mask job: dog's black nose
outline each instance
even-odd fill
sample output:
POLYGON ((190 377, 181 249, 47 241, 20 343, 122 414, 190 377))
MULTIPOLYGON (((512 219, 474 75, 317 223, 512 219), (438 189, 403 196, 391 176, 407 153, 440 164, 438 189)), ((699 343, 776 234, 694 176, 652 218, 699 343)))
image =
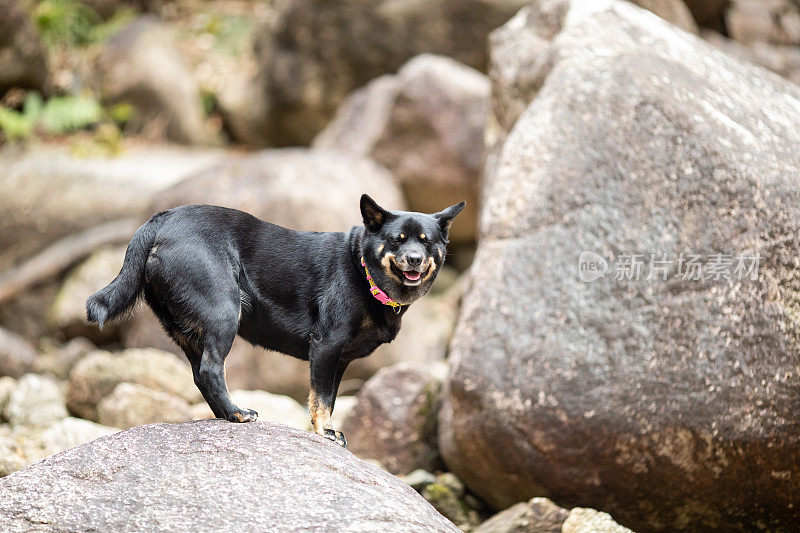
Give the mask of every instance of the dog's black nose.
POLYGON ((410 267, 415 268, 419 267, 422 263, 423 255, 419 253, 410 253, 406 255, 406 261, 410 267))

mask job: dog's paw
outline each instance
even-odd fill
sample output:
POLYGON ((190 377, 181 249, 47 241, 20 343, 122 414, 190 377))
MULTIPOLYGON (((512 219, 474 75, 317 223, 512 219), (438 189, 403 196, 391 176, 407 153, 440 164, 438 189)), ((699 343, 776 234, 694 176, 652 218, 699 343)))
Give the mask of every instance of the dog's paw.
POLYGON ((249 409, 239 409, 231 413, 227 416, 227 420, 231 422, 251 422, 256 421, 258 417, 258 413, 256 411, 249 409))
POLYGON ((337 444, 347 449, 347 441, 343 433, 339 431, 336 431, 332 429, 324 429, 324 437, 329 439, 333 441, 337 444))

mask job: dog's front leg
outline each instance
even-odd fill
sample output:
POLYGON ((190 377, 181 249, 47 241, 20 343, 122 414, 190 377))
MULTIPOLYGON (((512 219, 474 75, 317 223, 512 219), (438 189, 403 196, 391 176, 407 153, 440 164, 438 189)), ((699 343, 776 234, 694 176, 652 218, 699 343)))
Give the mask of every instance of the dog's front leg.
POLYGON ((344 447, 348 446, 343 432, 334 430, 331 425, 331 417, 334 400, 336 393, 338 370, 340 366, 339 362, 342 350, 340 343, 328 341, 312 337, 309 355, 311 392, 309 398, 309 407, 313 428, 316 433, 329 439, 344 447))

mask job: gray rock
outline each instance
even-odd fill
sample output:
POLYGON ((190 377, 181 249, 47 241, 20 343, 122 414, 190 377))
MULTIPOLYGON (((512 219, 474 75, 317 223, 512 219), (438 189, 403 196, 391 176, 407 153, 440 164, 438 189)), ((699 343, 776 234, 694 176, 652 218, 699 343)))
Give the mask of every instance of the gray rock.
POLYGON ((569 515, 563 523, 561 533, 632 533, 631 530, 616 523, 609 514, 592 509, 584 508, 574 508, 569 513, 569 515))
POLYGON ((569 511, 560 507, 546 498, 538 497, 526 502, 520 502, 491 517, 473 530, 474 533, 562 533, 562 525, 569 515, 569 511))
POLYGON ((483 136, 490 86, 485 75, 450 58, 428 54, 424 54, 407 61, 395 76, 383 76, 354 92, 340 107, 334 119, 315 139, 314 146, 369 156, 389 170, 401 185, 411 210, 423 212, 435 212, 465 199, 469 207, 451 229, 450 239, 452 243, 474 242, 477 222, 479 183, 482 167, 483 136))
POLYGON ((194 384, 191 369, 172 354, 153 349, 128 349, 116 354, 98 350, 84 357, 73 369, 68 382, 67 397, 67 405, 70 411, 84 418, 97 421, 98 417, 97 405, 107 396, 113 392, 120 383, 129 382, 141 385, 156 391, 166 392, 177 396, 190 403, 199 399, 200 393, 194 384))
POLYGON ((3 409, 3 417, 13 426, 25 426, 37 428, 46 427, 68 416, 61 385, 51 377, 34 374, 27 374, 20 378, 9 395, 3 409))
POLYGON ((435 509, 462 529, 468 530, 479 522, 479 518, 477 512, 469 507, 464 498, 465 490, 463 483, 452 473, 445 473, 437 476, 435 482, 424 487, 421 492, 422 496, 433 505, 435 509))
POLYGON ((259 422, 235 425, 218 419, 177 424, 159 424, 134 428, 58 454, 0 480, 0 527, 6 531, 28 531, 34 521, 39 531, 86 530, 152 531, 154 527, 174 531, 243 529, 263 531, 432 531, 459 531, 409 487, 393 476, 358 460, 346 450, 321 437, 281 425, 259 422))
POLYGON ((75 447, 101 437, 117 433, 119 429, 101 425, 87 420, 71 417, 67 417, 55 423, 41 432, 40 438, 44 448, 48 453, 48 455, 64 450, 75 447))
POLYGON ((793 528, 800 518, 796 502, 800 496, 800 382, 797 377, 800 331, 794 310, 800 291, 795 275, 800 247, 800 163, 800 89, 775 75, 741 62, 621 1, 549 0, 528 6, 493 36, 493 73, 502 73, 491 109, 503 113, 491 132, 500 149, 486 176, 480 243, 450 349, 451 372, 440 412, 439 448, 449 469, 497 510, 544 493, 558 503, 603 509, 634 530, 793 528), (664 281, 659 273, 648 279, 649 255, 638 280, 616 279, 626 254, 650 254, 673 261, 664 281), (761 254, 757 277, 714 275, 715 254, 749 256, 761 254), (611 264, 607 274, 590 283, 581 281, 578 270, 581 251, 593 251, 611 264), (703 281, 686 279, 677 262, 680 254, 701 254, 703 281))
POLYGON ((260 72, 256 84, 265 92, 256 108, 268 111, 259 128, 247 128, 259 136, 248 140, 255 144, 300 145, 309 143, 333 116, 338 106, 351 91, 384 74, 395 72, 405 61, 425 52, 446 55, 481 71, 486 65, 486 35, 502 24, 527 2, 523 0, 435 0, 397 3, 390 0, 351 0, 333 3, 323 0, 292 0, 281 12, 277 21, 267 24, 259 37, 258 56, 260 72))
POLYGON ((36 359, 33 363, 31 370, 36 373, 48 373, 61 380, 67 380, 70 372, 77 362, 83 357, 96 349, 95 345, 87 339, 79 337, 73 339, 62 345, 47 349, 41 354, 36 359))
POLYGON ((23 3, 15 0, 0 0, 0 12, 4 13, 0 21, 0 74, 0 95, 4 94, 8 89, 15 87, 42 91, 46 89, 48 72, 47 56, 23 3))
POLYGON ((28 372, 37 357, 37 353, 34 347, 26 340, 12 332, 4 328, 0 327, 0 376, 4 376, 19 377, 28 372))
POLYGON ((98 422, 103 425, 127 429, 131 427, 158 422, 182 422, 192 420, 192 414, 189 403, 183 398, 166 392, 156 391, 142 385, 124 382, 116 386, 113 391, 97 404, 98 422))
POLYGON ((142 16, 131 23, 107 42, 98 59, 96 65, 103 97, 111 101, 126 102, 134 106, 136 113, 128 126, 137 129, 149 137, 165 137, 171 140, 191 144, 210 144, 217 140, 206 123, 197 83, 178 51, 173 37, 168 28, 152 16, 142 16))
POLYGON ((414 363, 399 363, 390 367, 382 369, 362 387, 357 396, 357 404, 341 428, 347 437, 350 450, 359 457, 377 459, 390 473, 405 474, 419 468, 433 470, 438 464, 438 452, 436 444, 436 420, 441 382, 426 366, 414 363))

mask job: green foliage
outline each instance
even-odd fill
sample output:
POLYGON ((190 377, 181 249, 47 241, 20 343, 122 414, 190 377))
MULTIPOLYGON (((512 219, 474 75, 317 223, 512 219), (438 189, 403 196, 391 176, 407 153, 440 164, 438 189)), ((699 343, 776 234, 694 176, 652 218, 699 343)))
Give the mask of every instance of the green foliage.
POLYGON ((53 47, 64 46, 84 45, 90 42, 90 36, 93 26, 100 22, 100 18, 95 11, 86 5, 72 0, 43 0, 37 3, 33 11, 33 18, 39 34, 48 45, 53 47))
POLYGON ((26 96, 22 111, 0 107, 0 130, 8 140, 24 140, 30 137, 36 128, 40 128, 44 132, 58 135, 82 129, 95 124, 102 120, 105 115, 104 110, 96 100, 89 96, 63 96, 51 98, 47 102, 43 102, 41 96, 35 92, 31 92, 26 96))
POLYGON ((109 20, 104 22, 94 10, 85 4, 72 0, 43 0, 36 3, 32 14, 34 22, 40 36, 51 47, 67 47, 84 46, 103 42, 113 35, 134 18, 136 14, 134 10, 127 8, 118 10, 109 20))

